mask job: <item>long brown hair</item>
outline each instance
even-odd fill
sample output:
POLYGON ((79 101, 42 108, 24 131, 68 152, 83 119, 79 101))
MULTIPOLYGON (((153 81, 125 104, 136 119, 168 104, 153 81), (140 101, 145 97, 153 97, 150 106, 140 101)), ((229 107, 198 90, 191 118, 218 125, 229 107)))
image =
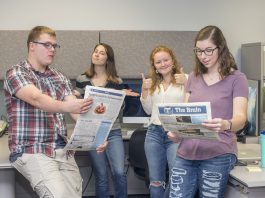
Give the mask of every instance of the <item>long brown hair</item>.
POLYGON ((174 74, 176 74, 180 73, 180 66, 173 51, 169 47, 161 45, 154 48, 151 52, 150 57, 150 61, 151 67, 149 73, 152 80, 152 84, 150 89, 150 93, 153 94, 157 87, 160 89, 159 85, 162 81, 163 79, 162 75, 156 72, 156 69, 154 65, 154 58, 155 54, 162 51, 167 53, 171 56, 173 64, 172 69, 171 75, 172 77, 171 83, 175 84, 176 82, 174 76, 174 74))
MULTIPOLYGON (((220 65, 219 72, 222 78, 232 73, 233 71, 238 69, 234 59, 228 48, 226 40, 222 32, 218 27, 214 26, 206 26, 200 30, 195 39, 194 47, 196 47, 197 41, 202 41, 208 39, 210 39, 214 45, 218 46, 218 60, 220 65)), ((201 63, 197 56, 195 56, 195 60, 196 64, 195 67, 194 72, 196 76, 202 74, 207 73, 208 69, 201 63)))
MULTIPOLYGON (((114 52, 111 46, 107 44, 103 43, 98 43, 94 48, 93 53, 94 53, 96 48, 101 45, 102 46, 103 46, 105 50, 107 55, 106 66, 107 80, 113 83, 118 84, 122 81, 121 80, 118 75, 117 72, 115 64, 115 61, 114 52)), ((95 70, 95 66, 91 60, 91 65, 90 67, 85 73, 87 77, 91 78, 96 74, 95 70)))

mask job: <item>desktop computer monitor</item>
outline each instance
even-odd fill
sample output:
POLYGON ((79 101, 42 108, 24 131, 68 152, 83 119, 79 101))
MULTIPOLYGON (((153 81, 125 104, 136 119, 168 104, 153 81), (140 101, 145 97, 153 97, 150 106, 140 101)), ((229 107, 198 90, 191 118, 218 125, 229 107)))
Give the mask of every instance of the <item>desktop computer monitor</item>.
MULTIPOLYGON (((125 107, 123 111, 123 123, 142 124, 148 124, 150 119, 150 115, 147 115, 143 109, 143 108, 140 101, 140 96, 136 97, 130 96, 126 96, 125 99, 125 107)), ((142 79, 126 79, 122 81, 125 89, 131 89, 131 90, 140 94, 141 94, 142 79)))

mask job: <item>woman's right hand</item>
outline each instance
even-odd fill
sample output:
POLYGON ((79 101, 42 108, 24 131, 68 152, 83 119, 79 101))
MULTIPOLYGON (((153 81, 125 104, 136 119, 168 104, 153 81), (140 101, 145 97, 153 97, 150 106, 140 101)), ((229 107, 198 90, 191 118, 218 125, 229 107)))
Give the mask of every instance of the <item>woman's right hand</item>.
POLYGON ((142 98, 145 99, 147 98, 150 87, 151 89, 152 84, 152 80, 153 79, 149 78, 146 79, 143 73, 141 73, 142 79, 142 98))
POLYGON ((104 152, 106 149, 108 145, 108 141, 104 141, 104 143, 103 144, 98 146, 96 149, 96 151, 98 154, 104 152))
POLYGON ((142 80, 142 88, 143 90, 147 90, 151 88, 152 83, 152 79, 150 78, 145 78, 144 74, 142 73, 141 72, 142 80))
POLYGON ((172 132, 168 132, 167 135, 170 140, 176 143, 179 143, 180 142, 182 138, 177 135, 177 134, 172 132))

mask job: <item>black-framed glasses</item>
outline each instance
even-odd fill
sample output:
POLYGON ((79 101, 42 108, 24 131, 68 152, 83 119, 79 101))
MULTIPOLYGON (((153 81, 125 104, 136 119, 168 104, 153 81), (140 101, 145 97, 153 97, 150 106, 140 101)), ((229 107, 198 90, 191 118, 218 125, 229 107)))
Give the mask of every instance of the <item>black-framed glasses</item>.
POLYGON ((50 49, 53 47, 55 49, 61 48, 60 47, 60 45, 58 44, 53 44, 49 42, 44 42, 32 41, 32 43, 40 44, 44 46, 45 48, 50 49))
POLYGON ((199 49, 201 48, 195 48, 193 49, 195 54, 198 56, 201 56, 202 54, 203 53, 208 56, 214 55, 213 54, 213 52, 220 47, 216 47, 214 48, 207 48, 204 50, 199 49))

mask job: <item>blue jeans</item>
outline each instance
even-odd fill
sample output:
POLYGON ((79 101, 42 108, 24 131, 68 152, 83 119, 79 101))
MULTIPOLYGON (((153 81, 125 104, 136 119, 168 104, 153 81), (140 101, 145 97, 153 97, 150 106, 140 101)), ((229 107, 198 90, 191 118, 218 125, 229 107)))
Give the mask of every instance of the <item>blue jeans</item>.
POLYGON ((186 160, 177 156, 172 172, 170 190, 170 198, 177 198, 182 197, 189 198, 193 198, 198 188, 200 197, 207 198, 213 197, 218 198, 223 198, 225 193, 226 187, 229 177, 229 173, 233 168, 236 162, 236 156, 233 154, 226 154, 219 156, 205 160, 186 160))
MULTIPOLYGON (((174 143, 168 138, 166 133, 162 126, 156 125, 151 124, 148 128, 145 140, 145 152, 147 159, 149 171, 150 187, 149 185, 150 190, 150 194, 151 198, 159 198, 168 197, 169 188, 166 188, 168 182, 166 177, 167 165, 169 170, 171 170, 175 161, 176 153, 178 144, 174 143)), ((169 172, 170 176, 172 174, 169 172)))
POLYGON ((97 154, 96 151, 90 151, 89 153, 92 163, 93 171, 94 169, 95 179, 96 197, 101 198, 110 198, 109 192, 108 169, 108 163, 110 166, 115 193, 115 198, 127 198, 127 177, 125 173, 125 169, 124 164, 125 157, 124 144, 122 139, 121 130, 112 130, 108 137, 108 145, 106 151, 100 154, 97 154))

